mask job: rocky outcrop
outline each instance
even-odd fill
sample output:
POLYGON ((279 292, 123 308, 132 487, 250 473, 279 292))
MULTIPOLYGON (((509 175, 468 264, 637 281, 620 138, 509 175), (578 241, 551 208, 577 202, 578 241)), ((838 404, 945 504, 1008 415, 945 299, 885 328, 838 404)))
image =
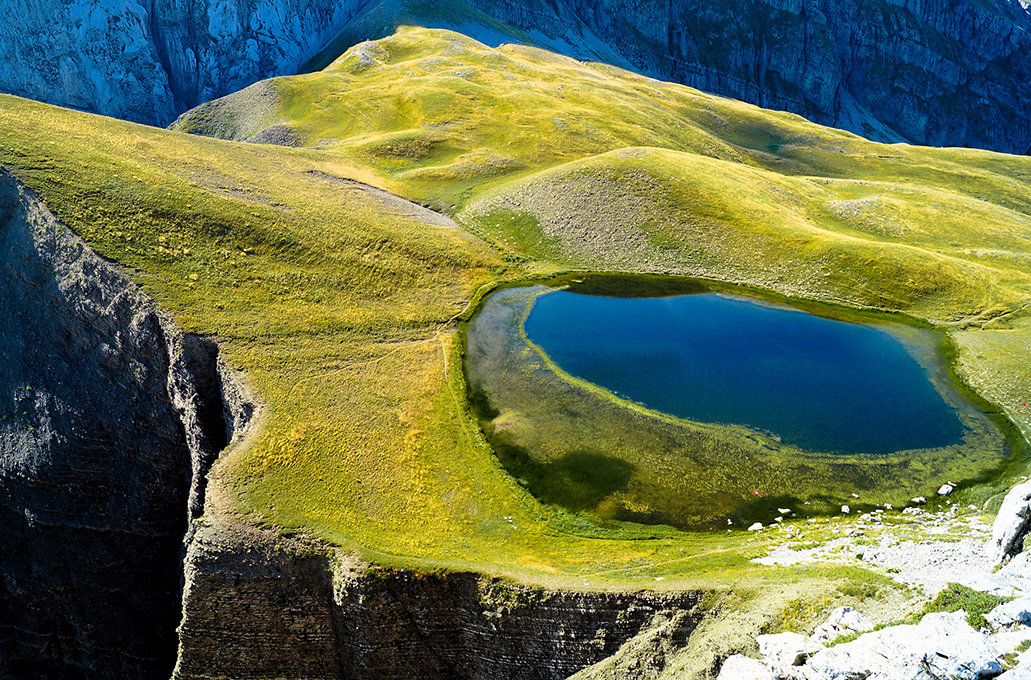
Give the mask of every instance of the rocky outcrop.
MULTIPOLYGON (((420 574, 404 570, 369 568, 319 546, 201 520, 188 551, 180 656, 175 675, 179 679, 217 677, 247 678, 448 679, 560 679, 613 655, 626 643, 651 636, 663 638, 669 646, 682 647, 702 615, 699 592, 662 593, 647 591, 628 593, 582 592, 527 587, 469 573, 420 574)), ((639 678, 654 659, 642 657, 620 678, 639 678)), ((645 657, 655 645, 642 646, 645 657)))
MULTIPOLYGON (((897 624, 874 630, 869 621, 850 608, 839 608, 807 638, 791 632, 757 637, 763 660, 734 655, 724 660, 718 680, 833 680, 869 678, 873 680, 943 680, 993 678, 1012 680, 1031 677, 1031 653, 1025 650, 1031 639, 1031 555, 1021 549, 1027 529, 1028 483, 1015 486, 1007 496, 994 525, 993 541, 984 546, 994 557, 1008 560, 1000 570, 991 568, 997 561, 983 564, 979 573, 973 573, 963 580, 963 586, 1000 597, 1002 602, 986 613, 981 609, 968 618, 966 611, 926 613, 917 625, 897 624), (853 636, 862 631, 870 631, 841 644, 834 644, 842 635, 853 636)), ((971 607, 985 606, 976 597, 962 596, 971 607)))
POLYGON ((917 625, 898 625, 867 633, 852 641, 822 649, 802 664, 783 664, 779 658, 767 656, 761 661, 737 655, 729 658, 722 666, 718 680, 741 680, 748 677, 766 680, 835 680, 873 678, 887 680, 973 680, 997 677, 1004 672, 1003 657, 1014 650, 1021 638, 1010 636, 990 636, 984 632, 975 630, 968 624, 966 611, 926 614, 917 625))
POLYGON ((174 664, 181 607, 182 545, 189 518, 203 507, 204 477, 215 455, 250 418, 250 404, 218 358, 218 348, 210 339, 182 334, 124 275, 104 261, 55 219, 33 194, 0 171, 0 678, 167 678, 174 664))
POLYGON ((1031 481, 1014 486, 1006 495, 993 524, 993 534, 991 546, 991 556, 994 565, 1002 564, 1009 559, 1022 552, 1025 538, 1031 528, 1031 481))
POLYGON ((263 78, 296 72, 297 68, 326 45, 368 0, 282 0, 272 3, 255 0, 11 0, 5 3, 4 22, 0 23, 0 91, 151 125, 167 125, 178 113, 215 98, 234 92, 263 78))

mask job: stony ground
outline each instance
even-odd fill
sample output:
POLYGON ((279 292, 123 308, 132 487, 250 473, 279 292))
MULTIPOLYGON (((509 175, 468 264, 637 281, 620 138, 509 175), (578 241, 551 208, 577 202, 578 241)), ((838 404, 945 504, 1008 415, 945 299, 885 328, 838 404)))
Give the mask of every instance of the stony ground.
POLYGON ((768 565, 790 565, 823 562, 858 564, 884 573, 900 583, 916 587, 925 597, 933 597, 950 582, 962 583, 991 570, 992 566, 987 547, 991 532, 991 517, 980 513, 961 515, 959 507, 953 506, 952 510, 938 513, 911 508, 895 515, 881 511, 861 515, 854 519, 844 517, 828 521, 836 526, 829 531, 834 537, 823 543, 807 542, 804 531, 794 526, 775 525, 764 530, 782 535, 784 539, 769 550, 769 554, 753 561, 768 565))
POLYGON ((752 560, 760 564, 788 566, 815 563, 859 563, 910 587, 916 602, 932 597, 954 582, 997 597, 979 618, 977 598, 963 601, 975 610, 950 613, 933 611, 904 624, 898 622, 907 611, 882 608, 868 617, 847 607, 837 609, 808 637, 790 631, 756 638, 762 659, 735 654, 722 664, 719 680, 822 680, 832 678, 910 679, 943 680, 947 678, 997 678, 1008 680, 1031 678, 1031 653, 1025 653, 1031 641, 1031 558, 1020 551, 1025 519, 1031 510, 1029 485, 1025 484, 1012 489, 996 518, 982 513, 974 505, 962 510, 957 504, 931 513, 914 506, 899 513, 882 510, 853 517, 846 515, 807 523, 827 526, 807 532, 798 525, 776 524, 759 530, 756 542, 773 540, 767 554, 752 560), (875 631, 875 624, 888 624, 875 631))

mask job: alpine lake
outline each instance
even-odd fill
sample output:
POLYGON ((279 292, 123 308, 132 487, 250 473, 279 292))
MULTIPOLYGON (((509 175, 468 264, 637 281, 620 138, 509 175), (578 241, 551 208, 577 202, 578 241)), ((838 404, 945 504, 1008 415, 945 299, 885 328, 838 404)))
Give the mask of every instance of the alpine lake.
POLYGON ((886 506, 905 507, 916 495, 932 498, 943 483, 969 488, 997 479, 1023 454, 1008 422, 958 380, 951 370, 951 344, 943 332, 901 315, 871 313, 785 298, 715 282, 653 276, 579 275, 500 288, 487 296, 466 326, 465 373, 473 411, 503 466, 540 501, 589 515, 596 523, 628 521, 697 530, 740 528, 756 521, 767 523, 782 514, 806 516, 886 506))

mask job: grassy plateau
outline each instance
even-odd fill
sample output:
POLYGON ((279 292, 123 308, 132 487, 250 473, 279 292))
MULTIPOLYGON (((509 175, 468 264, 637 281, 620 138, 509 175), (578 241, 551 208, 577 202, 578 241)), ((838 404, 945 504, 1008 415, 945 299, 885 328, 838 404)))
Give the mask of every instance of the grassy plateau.
MULTIPOLYGON (((694 533, 621 522, 608 524, 538 501, 504 470, 469 408, 462 365, 461 325, 485 293, 499 284, 571 271, 615 271, 704 277, 848 308, 906 314, 948 334, 958 374, 1028 437, 1031 431, 1031 193, 1031 159, 977 151, 876 144, 802 119, 526 47, 490 48, 454 33, 405 26, 389 38, 355 46, 321 72, 269 81, 188 113, 169 132, 0 96, 0 161, 102 255, 120 264, 183 328, 219 338, 225 359, 244 373, 265 406, 258 434, 223 456, 212 473, 217 491, 207 511, 288 533, 307 533, 381 564, 427 569, 465 569, 568 587, 734 587, 726 599, 802 627, 840 599, 893 589, 885 577, 846 567, 759 568, 747 560, 764 552, 769 540, 746 532, 694 533), (412 218, 342 177, 373 185, 450 215, 461 228, 441 227, 412 218), (287 130, 295 148, 235 142, 273 127, 287 130), (856 581, 873 584, 872 590, 839 588, 856 581)), ((1026 466, 1018 459, 1004 478, 960 491, 959 502, 986 509, 1026 466)), ((831 535, 826 522, 806 528, 814 539, 831 535)))

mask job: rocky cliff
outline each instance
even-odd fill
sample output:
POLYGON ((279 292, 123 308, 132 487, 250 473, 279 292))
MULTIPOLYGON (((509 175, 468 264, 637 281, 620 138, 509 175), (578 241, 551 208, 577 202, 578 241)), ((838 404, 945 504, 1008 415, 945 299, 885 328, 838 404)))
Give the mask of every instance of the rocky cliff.
POLYGON ((12 0, 4 4, 4 20, 0 25, 0 91, 151 125, 167 125, 179 113, 198 104, 228 94, 264 78, 291 72, 323 47, 368 0, 278 0, 272 3, 255 0, 12 0))
POLYGON ((564 678, 624 650, 625 678, 647 677, 664 663, 656 649, 682 649, 703 615, 700 592, 584 592, 522 586, 471 573, 421 573, 372 567, 324 544, 285 537, 226 518, 208 498, 207 474, 217 454, 244 431, 254 415, 253 400, 220 360, 213 340, 180 332, 118 269, 96 255, 16 179, 0 170, 0 467, 0 679, 25 679, 274 678, 564 678))
POLYGON ((766 107, 796 112, 817 122, 848 129, 878 140, 975 147, 1025 154, 1031 146, 1031 17, 1019 0, 942 0, 750 0, 744 3, 715 3, 698 0, 474 0, 434 4, 393 0, 278 0, 272 4, 246 0, 15 0, 5 6, 7 20, 0 27, 0 46, 8 57, 0 65, 0 91, 146 123, 165 125, 184 110, 271 76, 293 73, 328 45, 329 53, 312 63, 322 63, 361 39, 379 37, 399 21, 453 28, 484 40, 524 39, 583 59, 604 59, 652 75, 766 107), (524 30, 505 31, 499 22, 524 30))
POLYGON ((773 109, 796 112, 816 122, 850 130, 879 141, 906 141, 937 146, 967 146, 1024 154, 1031 144, 1031 111, 1027 104, 1031 83, 1031 16, 1018 0, 926 2, 922 0, 750 0, 744 3, 715 3, 702 0, 576 0, 512 2, 501 0, 470 0, 481 10, 503 21, 554 36, 569 32, 571 25, 607 44, 643 73, 773 109))
MULTIPOLYGON (((636 637, 661 637, 674 647, 682 647, 703 615, 698 592, 661 593, 649 591, 630 593, 582 592, 521 586, 469 573, 420 574, 402 570, 369 569, 338 551, 216 521, 201 520, 188 550, 180 657, 174 678, 345 678, 349 680, 407 679, 491 680, 500 677, 514 680, 561 679, 611 656, 636 637)), ((663 658, 651 653, 657 641, 649 639, 651 644, 621 676, 627 680, 646 677, 663 658)))
POLYGON ((218 358, 217 346, 209 339, 183 334, 121 272, 102 260, 54 218, 38 199, 8 174, 0 176, 0 678, 167 678, 174 664, 180 615, 183 541, 189 520, 203 507, 205 474, 214 456, 249 419, 252 408, 218 358))

